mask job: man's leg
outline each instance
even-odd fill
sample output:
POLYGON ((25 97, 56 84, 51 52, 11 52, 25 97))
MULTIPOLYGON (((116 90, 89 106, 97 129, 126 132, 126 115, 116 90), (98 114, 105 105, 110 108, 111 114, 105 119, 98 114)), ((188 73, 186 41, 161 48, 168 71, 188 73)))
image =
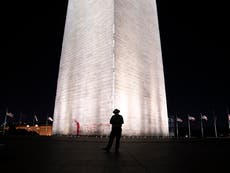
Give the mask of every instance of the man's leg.
POLYGON ((116 141, 115 152, 118 153, 119 151, 120 142, 121 134, 121 130, 118 130, 116 133, 116 141))
POLYGON ((115 135, 114 131, 111 131, 109 138, 109 140, 106 148, 103 148, 107 151, 109 151, 111 149, 115 135))

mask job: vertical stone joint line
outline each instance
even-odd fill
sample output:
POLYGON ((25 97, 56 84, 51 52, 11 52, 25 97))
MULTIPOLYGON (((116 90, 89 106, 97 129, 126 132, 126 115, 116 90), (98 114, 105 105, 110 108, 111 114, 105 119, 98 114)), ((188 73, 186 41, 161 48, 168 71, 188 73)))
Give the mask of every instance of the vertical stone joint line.
POLYGON ((115 32, 116 34, 115 27, 115 0, 112 2, 114 2, 113 5, 113 24, 112 28, 113 32, 112 40, 113 38, 112 43, 112 49, 113 53, 112 58, 113 58, 113 62, 112 69, 113 67, 112 72, 113 77, 112 96, 112 110, 115 109, 115 76, 116 78, 115 74, 116 76, 115 72, 116 68, 115 63, 115 32))

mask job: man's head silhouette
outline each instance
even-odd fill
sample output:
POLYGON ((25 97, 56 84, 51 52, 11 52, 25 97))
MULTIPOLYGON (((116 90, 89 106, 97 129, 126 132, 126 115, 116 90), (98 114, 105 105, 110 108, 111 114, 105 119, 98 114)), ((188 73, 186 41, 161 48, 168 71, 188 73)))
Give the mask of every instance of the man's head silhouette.
POLYGON ((113 113, 115 114, 119 114, 120 110, 116 109, 114 109, 113 113))

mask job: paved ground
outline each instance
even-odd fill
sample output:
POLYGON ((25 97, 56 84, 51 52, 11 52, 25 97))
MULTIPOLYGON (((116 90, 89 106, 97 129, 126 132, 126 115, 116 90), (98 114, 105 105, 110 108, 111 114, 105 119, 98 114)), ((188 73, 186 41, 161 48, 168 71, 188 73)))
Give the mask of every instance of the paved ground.
POLYGON ((36 173, 105 173, 140 173, 144 172, 159 173, 168 173, 175 172, 180 173, 211 172, 220 173, 229 171, 230 159, 230 138, 207 139, 203 140, 199 139, 194 139, 190 140, 186 139, 175 140, 171 139, 128 139, 126 138, 121 140, 121 145, 120 154, 115 154, 112 150, 109 154, 100 149, 106 145, 108 138, 84 137, 62 137, 18 136, 0 137, 0 173, 9 173, 18 172, 25 173, 29 172, 36 173))

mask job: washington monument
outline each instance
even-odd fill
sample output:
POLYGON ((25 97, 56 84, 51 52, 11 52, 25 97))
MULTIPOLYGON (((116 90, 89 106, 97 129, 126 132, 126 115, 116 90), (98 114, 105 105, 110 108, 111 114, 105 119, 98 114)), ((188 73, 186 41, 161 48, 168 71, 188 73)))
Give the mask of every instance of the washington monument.
POLYGON ((168 120, 164 76, 158 22, 156 0, 69 0, 68 5, 65 27, 57 87, 55 104, 53 128, 53 134, 72 135, 79 133, 81 135, 107 135, 110 131, 110 127, 109 120, 115 108, 119 109, 124 121, 122 135, 151 136, 168 136, 168 120))

